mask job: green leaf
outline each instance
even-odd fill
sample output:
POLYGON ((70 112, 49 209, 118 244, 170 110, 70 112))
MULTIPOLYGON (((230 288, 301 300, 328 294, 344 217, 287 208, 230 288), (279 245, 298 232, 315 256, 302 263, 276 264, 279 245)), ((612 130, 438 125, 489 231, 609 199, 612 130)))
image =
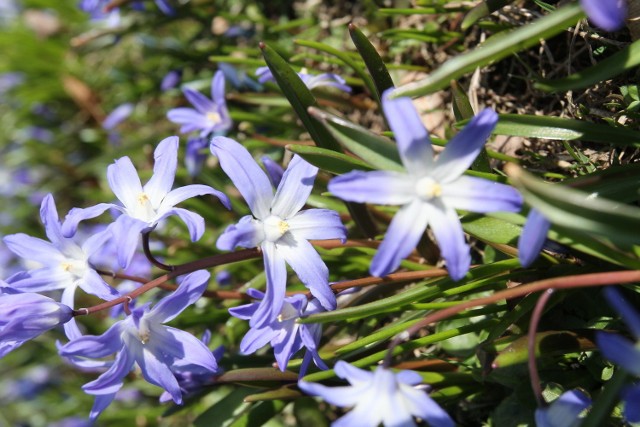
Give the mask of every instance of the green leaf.
POLYGON ((565 78, 551 81, 544 81, 533 84, 538 89, 551 92, 575 90, 591 86, 599 82, 610 79, 626 71, 634 68, 640 65, 640 40, 637 40, 615 54, 603 60, 597 64, 585 70, 573 74, 565 78))
POLYGON ((481 240, 501 244, 514 244, 517 240, 521 233, 522 228, 509 222, 497 218, 476 214, 468 214, 461 217, 461 222, 465 232, 481 240))
POLYGON ((351 23, 348 26, 351 38, 365 63, 377 90, 378 98, 380 99, 384 91, 395 86, 382 59, 374 47, 369 40, 355 24, 351 23))
POLYGON ((300 156, 313 165, 325 171, 336 174, 341 174, 349 172, 353 170, 362 170, 366 171, 374 169, 364 162, 355 158, 335 151, 307 145, 288 144, 286 149, 300 156))
POLYGON ((279 86, 312 138, 319 147, 340 151, 339 145, 328 131, 324 127, 308 114, 307 109, 313 106, 317 106, 316 99, 294 70, 289 65, 275 50, 261 43, 262 52, 267 64, 279 86))
POLYGON ((465 30, 472 26, 476 22, 481 19, 500 9, 515 0, 487 0, 480 3, 471 9, 465 16, 461 24, 461 29, 465 30))
POLYGON ((376 134, 364 128, 339 117, 315 108, 311 108, 308 112, 320 121, 343 147, 355 154, 367 163, 377 169, 382 169, 400 171, 404 171, 396 146, 391 140, 376 134))
POLYGON ((607 199, 595 197, 588 193, 561 185, 548 184, 516 166, 510 164, 507 169, 512 182, 521 192, 528 203, 539 211, 553 223, 570 229, 601 236, 623 245, 631 245, 640 243, 640 208, 634 207, 607 199))
POLYGON ((574 140, 578 139, 608 144, 640 146, 640 132, 625 128, 618 128, 607 125, 594 123, 578 120, 555 117, 511 114, 500 114, 498 123, 493 132, 494 134, 560 140, 574 140))
POLYGON ((467 73, 479 67, 484 66, 535 45, 541 40, 547 39, 565 30, 579 21, 584 15, 578 3, 573 3, 531 23, 520 27, 512 31, 505 31, 491 37, 484 43, 475 49, 447 61, 434 72, 423 80, 406 85, 393 91, 392 97, 411 96, 421 96, 445 88, 451 80, 457 79, 467 73))

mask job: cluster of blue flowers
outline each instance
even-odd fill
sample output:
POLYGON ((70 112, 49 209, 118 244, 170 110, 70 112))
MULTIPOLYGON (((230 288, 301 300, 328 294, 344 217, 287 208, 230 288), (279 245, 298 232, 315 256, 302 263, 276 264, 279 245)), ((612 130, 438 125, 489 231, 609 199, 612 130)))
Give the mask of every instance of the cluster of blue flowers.
MULTIPOLYGON (((199 339, 189 333, 166 325, 203 295, 211 276, 202 269, 180 277, 177 289, 154 304, 135 301, 138 293, 112 287, 102 278, 113 266, 103 267, 105 255, 116 249, 117 267, 126 272, 136 268, 139 245, 170 216, 178 216, 187 227, 192 242, 200 239, 205 231, 205 220, 197 213, 176 206, 189 198, 212 195, 228 210, 232 207, 226 194, 207 185, 195 184, 173 189, 178 162, 179 138, 175 135, 162 140, 154 150, 153 176, 143 185, 130 157, 119 158, 107 168, 108 184, 119 202, 72 209, 61 222, 52 194, 44 196, 39 211, 48 241, 19 233, 3 237, 8 248, 20 258, 37 263, 39 267, 16 273, 0 283, 0 357, 46 331, 63 324, 68 342, 59 346, 59 355, 78 368, 95 370, 101 374, 82 388, 96 399, 89 418, 94 421, 111 403, 129 373, 137 366, 145 380, 165 390, 161 399, 181 404, 184 395, 203 385, 213 383, 220 373, 219 354, 208 349, 208 338, 199 339), (101 336, 85 335, 75 319, 92 311, 75 305, 77 288, 105 301, 121 301, 124 310, 113 314, 118 318, 101 336), (91 231, 80 228, 82 222, 102 215, 109 210, 115 218, 108 225, 91 231), (61 290, 59 302, 40 293, 61 290)), ((193 108, 180 107, 167 112, 167 119, 180 125, 181 133, 199 133, 187 145, 187 163, 195 175, 207 146, 252 211, 224 230, 215 243, 220 251, 257 247, 264 260, 266 292, 250 289, 247 293, 255 302, 229 309, 232 316, 249 321, 250 328, 240 344, 241 354, 251 354, 271 343, 279 369, 285 371, 292 356, 305 348, 300 377, 306 373, 312 361, 319 369, 329 369, 318 353, 323 328, 317 324, 299 324, 296 319, 338 308, 337 298, 329 282, 329 270, 311 242, 335 238, 344 243, 348 233, 337 212, 327 209, 305 208, 319 169, 294 154, 285 170, 268 158, 263 161, 266 173, 242 144, 226 136, 233 126, 225 100, 225 78, 222 70, 212 76, 211 99, 187 87, 182 92, 193 108), (286 296, 288 264, 312 295, 286 296)), ((410 98, 391 98, 391 89, 382 95, 383 111, 396 140, 404 171, 354 171, 332 178, 327 187, 332 195, 345 201, 400 206, 370 264, 371 275, 382 277, 394 272, 416 247, 428 226, 435 237, 451 279, 461 281, 471 268, 471 254, 456 210, 476 212, 520 212, 524 201, 518 191, 507 185, 465 175, 497 124, 497 113, 488 109, 480 111, 435 159, 429 136, 410 98)), ((418 372, 405 370, 396 372, 383 365, 371 373, 338 360, 333 369, 351 385, 332 388, 301 380, 298 388, 335 405, 354 409, 333 424, 337 426, 415 425, 415 416, 434 426, 454 426, 454 420, 418 386, 424 381, 418 372)), ((591 402, 581 393, 572 390, 535 416, 539 425, 570 425, 591 402)), ((640 376, 638 343, 604 332, 596 338, 604 356, 633 375, 640 376)), ((520 241, 522 265, 529 265, 541 250, 550 223, 534 209, 520 241)), ((624 6, 602 8, 611 2, 582 0, 583 7, 597 25, 613 30, 624 20, 624 6)), ((629 326, 635 339, 640 341, 640 317, 618 294, 610 291, 607 297, 629 326)), ((311 75, 305 72, 298 74, 310 89, 324 86, 350 93, 343 78, 333 74, 311 75)), ((632 422, 640 421, 638 385, 624 390, 625 418, 632 422)), ((101 124, 110 131, 133 112, 133 105, 124 103, 101 124)), ((82 9, 103 18, 104 1, 82 1, 82 9)), ((163 83, 163 91, 176 86, 181 77, 174 70, 163 83)), ((257 70, 259 84, 274 80, 268 68, 257 70)), ((166 14, 176 13, 168 2, 157 0, 156 4, 166 14)))

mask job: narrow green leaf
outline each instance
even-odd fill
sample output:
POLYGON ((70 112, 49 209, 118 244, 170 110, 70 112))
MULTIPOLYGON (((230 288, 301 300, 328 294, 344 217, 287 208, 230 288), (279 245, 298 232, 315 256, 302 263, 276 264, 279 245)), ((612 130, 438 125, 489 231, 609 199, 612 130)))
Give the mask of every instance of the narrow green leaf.
POLYGON ((285 386, 276 389, 249 395, 244 398, 244 402, 252 402, 269 400, 286 399, 290 399, 300 397, 304 395, 301 392, 294 389, 289 386, 285 386))
POLYGON ((353 170, 370 170, 374 169, 366 163, 360 160, 335 151, 308 145, 304 145, 288 144, 286 149, 300 156, 313 165, 325 171, 336 174, 341 174, 349 172, 353 170))
POLYGON ((445 88, 451 80, 458 78, 478 67, 484 66, 535 45, 542 39, 547 39, 565 30, 579 21, 584 15, 578 3, 573 3, 531 23, 520 27, 512 31, 505 31, 491 37, 483 44, 469 52, 448 60, 434 72, 423 80, 406 85, 393 91, 392 97, 409 96, 421 96, 445 88))
POLYGON ((339 151, 340 147, 331 134, 316 120, 308 114, 307 109, 317 105, 316 99, 294 70, 289 65, 276 51, 262 43, 260 46, 267 64, 279 86, 312 138, 319 147, 339 151))
POLYGON ((510 114, 500 114, 498 123, 493 132, 495 134, 549 139, 556 140, 574 140, 579 139, 587 141, 620 145, 628 145, 640 147, 640 132, 626 128, 618 128, 607 125, 565 118, 541 116, 510 114))
POLYGON ((521 192, 528 203, 541 212, 553 223, 574 230, 601 236, 623 245, 631 245, 640 243, 640 208, 635 207, 607 199, 592 196, 592 194, 561 185, 548 184, 516 166, 509 164, 507 170, 512 182, 521 192))
POLYGON ((312 108, 308 111, 311 115, 320 121, 343 147, 352 152, 374 168, 399 171, 404 171, 396 146, 392 141, 339 117, 316 108, 312 108))
POLYGON ((595 65, 585 70, 573 74, 565 78, 555 80, 538 82, 533 85, 538 89, 551 92, 575 90, 591 86, 599 82, 610 79, 622 73, 640 65, 640 40, 637 40, 620 51, 595 65))
POLYGON ((382 59, 374 47, 366 36, 362 32, 359 28, 352 23, 348 26, 351 38, 365 63, 377 90, 378 98, 381 98, 384 91, 395 86, 382 59))
POLYGON ((466 30, 479 20, 500 9, 513 1, 514 0, 487 0, 480 3, 471 9, 465 16, 461 24, 461 29, 466 30))

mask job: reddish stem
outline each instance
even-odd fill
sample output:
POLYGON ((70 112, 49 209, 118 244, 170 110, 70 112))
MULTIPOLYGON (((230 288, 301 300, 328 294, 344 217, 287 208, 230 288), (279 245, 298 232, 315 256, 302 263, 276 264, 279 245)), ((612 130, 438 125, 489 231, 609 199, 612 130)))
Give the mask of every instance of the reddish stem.
POLYGON ((549 299, 556 289, 550 288, 543 292, 536 304, 536 305, 532 313, 528 334, 528 365, 532 389, 537 401, 539 407, 545 407, 546 403, 543 396, 539 374, 537 369, 536 350, 536 337, 538 325, 543 313, 545 307, 549 299))

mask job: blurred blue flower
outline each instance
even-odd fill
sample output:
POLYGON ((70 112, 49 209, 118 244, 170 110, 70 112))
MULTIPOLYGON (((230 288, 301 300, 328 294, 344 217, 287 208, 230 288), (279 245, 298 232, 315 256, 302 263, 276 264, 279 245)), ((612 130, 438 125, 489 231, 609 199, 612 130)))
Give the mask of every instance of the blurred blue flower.
POLYGON ((516 212, 520 210, 522 202, 520 194, 510 186, 474 177, 463 175, 479 153, 498 120, 497 113, 487 109, 478 114, 447 145, 444 151, 434 160, 430 139, 417 111, 409 98, 388 99, 388 90, 383 96, 382 105, 390 126, 394 133, 402 161, 407 172, 387 171, 376 171, 370 172, 354 171, 332 179, 328 187, 329 191, 343 200, 365 203, 372 203, 402 206, 396 214, 389 227, 384 239, 372 261, 370 271, 374 276, 384 276, 395 270, 403 259, 414 249, 428 224, 434 234, 452 280, 460 280, 468 271, 471 259, 456 209, 482 213, 502 210, 516 212))
POLYGON ((175 123, 181 124, 180 132, 185 133, 196 131, 200 131, 200 136, 204 137, 211 133, 224 133, 232 127, 232 121, 227 110, 225 95, 225 79, 222 71, 217 71, 212 79, 211 92, 211 100, 200 93, 188 88, 183 89, 184 94, 187 99, 195 108, 191 108, 181 107, 170 110, 167 114, 167 118, 171 121, 175 123))
POLYGON ((59 325, 63 324, 71 320, 73 313, 71 307, 57 302, 50 298, 36 293, 28 292, 23 293, 6 285, 6 283, 0 283, 0 358, 4 356, 24 343, 59 325))
POLYGON ((246 72, 244 70, 240 70, 232 65, 227 63, 218 63, 218 67, 224 74, 225 78, 235 89, 240 90, 249 90, 257 92, 262 91, 263 87, 259 83, 247 76, 246 72))
POLYGON ((182 76, 182 70, 171 70, 164 76, 161 82, 160 87, 161 91, 166 91, 174 88, 180 84, 182 76))
MULTIPOLYGON (((318 347, 322 332, 322 324, 298 324, 296 320, 315 313, 325 311, 316 298, 309 301, 305 295, 300 294, 285 298, 281 310, 276 319, 259 326, 254 326, 245 334, 240 345, 241 354, 247 355, 255 352, 268 343, 273 347, 275 356, 279 369, 284 372, 291 357, 301 349, 306 347, 306 352, 301 366, 299 376, 304 376, 311 360, 321 369, 329 369, 318 354, 318 347)), ((229 309, 229 313, 235 317, 249 321, 259 309, 260 303, 252 303, 229 309)), ((250 288, 247 293, 253 298, 261 301, 264 297, 264 293, 250 288)))
POLYGON ((396 373, 382 366, 378 366, 373 372, 357 368, 343 361, 338 361, 334 369, 337 376, 348 381, 351 386, 335 387, 327 387, 321 384, 302 381, 298 382, 299 387, 307 394, 319 396, 330 404, 342 407, 354 407, 349 413, 332 423, 332 427, 376 427, 381 424, 385 426, 393 426, 416 427, 414 417, 418 417, 424 420, 432 427, 451 427, 455 425, 453 421, 445 411, 423 391, 413 387, 423 382, 422 378, 418 372, 405 370, 396 373))
POLYGON ((123 212, 110 227, 119 248, 118 260, 122 268, 127 268, 136 250, 139 234, 144 231, 151 230, 162 220, 175 214, 187 225, 192 241, 198 240, 204 232, 204 220, 200 215, 174 206, 188 198, 208 194, 215 196, 229 209, 229 200, 226 195, 206 185, 194 184, 171 190, 175 178, 179 140, 176 136, 166 138, 160 142, 154 153, 155 164, 152 178, 143 186, 136 170, 129 157, 122 157, 108 167, 107 174, 110 187, 122 204, 103 203, 87 208, 73 208, 66 217, 61 232, 66 236, 74 235, 80 222, 100 215, 108 209, 113 208, 123 212))
POLYGON ((577 390, 572 390, 564 393, 549 406, 543 409, 537 409, 535 413, 536 427, 577 427, 582 421, 579 417, 580 413, 586 409, 591 405, 591 400, 583 393, 577 390))
MULTIPOLYGON (((596 342, 603 356, 634 376, 640 377, 640 315, 632 305, 626 301, 622 294, 613 288, 607 287, 604 291, 605 296, 610 305, 618 312, 629 328, 632 335, 635 339, 635 343, 619 335, 596 331, 596 342)), ((624 415, 626 420, 632 423, 640 422, 640 384, 625 388, 622 397, 625 402, 624 415)))
POLYGON ((133 113, 134 109, 134 105, 131 103, 127 103, 117 106, 112 112, 107 115, 103 121, 102 125, 103 129, 108 130, 112 130, 121 123, 125 120, 133 113))
MULTIPOLYGON (((338 75, 333 73, 324 73, 317 75, 309 74, 304 68, 298 75, 310 90, 322 86, 334 87, 345 92, 350 93, 352 90, 350 86, 346 85, 346 81, 338 75)), ((258 78, 258 81, 263 84, 267 82, 276 82, 272 73, 268 67, 264 66, 257 69, 255 74, 258 78)))
POLYGON ((219 286, 228 286, 232 284, 233 278, 232 273, 227 270, 221 270, 216 273, 215 278, 216 284, 217 282, 219 286))
POLYGON ((25 78, 24 74, 21 72, 5 72, 0 74, 0 98, 9 91, 15 87, 20 85, 24 82, 25 78))
POLYGON ((531 209, 528 216, 518 241, 518 255, 520 262, 523 267, 527 267, 532 264, 539 254, 543 247, 551 224, 540 212, 535 209, 531 209))
POLYGON ((201 170, 208 154, 206 150, 209 144, 208 138, 200 137, 192 137, 187 140, 185 151, 185 165, 190 176, 193 177, 197 176, 201 170))
POLYGON ((124 377, 131 371, 135 363, 139 366, 145 380, 166 390, 177 404, 182 404, 182 392, 176 375, 188 372, 203 374, 209 373, 214 374, 218 371, 217 361, 205 344, 187 332, 163 325, 176 317, 187 307, 199 299, 207 286, 210 275, 205 271, 197 271, 184 277, 177 290, 150 308, 149 304, 133 309, 127 318, 116 323, 100 336, 86 335, 73 340, 58 349, 62 357, 92 359, 101 358, 116 353, 115 359, 109 369, 93 381, 84 385, 83 389, 86 393, 97 396, 90 415, 91 420, 95 420, 100 414, 113 400, 117 391, 122 387, 124 377))
POLYGON ((627 14, 627 4, 626 0, 580 0, 581 5, 590 20, 599 27, 607 31, 614 31, 619 29, 624 25, 627 14))
POLYGON ((251 320, 251 326, 262 326, 275 320, 281 312, 284 302, 287 277, 286 264, 290 265, 300 279, 326 310, 334 310, 337 302, 328 282, 328 269, 308 240, 346 239, 346 231, 337 212, 326 209, 313 209, 301 210, 311 192, 318 169, 298 156, 293 157, 275 193, 267 176, 246 149, 236 141, 225 137, 214 137, 211 142, 211 151, 219 160, 221 168, 231 179, 248 204, 252 214, 241 218, 237 224, 229 226, 217 241, 217 247, 222 250, 232 250, 237 246, 249 248, 258 246, 262 249, 267 280, 266 294, 251 320))

